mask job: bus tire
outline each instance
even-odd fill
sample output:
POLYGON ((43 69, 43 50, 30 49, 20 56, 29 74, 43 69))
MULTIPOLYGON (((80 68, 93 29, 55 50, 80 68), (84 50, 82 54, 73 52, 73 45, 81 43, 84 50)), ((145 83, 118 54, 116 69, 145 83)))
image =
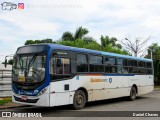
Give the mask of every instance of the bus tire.
POLYGON ((86 103, 86 97, 85 93, 81 90, 77 90, 79 91, 76 91, 74 96, 73 103, 73 108, 77 110, 80 109, 84 108, 84 107, 86 103))
POLYGON ((130 91, 130 94, 129 98, 132 102, 133 101, 136 99, 137 95, 137 91, 135 87, 133 85, 130 91))

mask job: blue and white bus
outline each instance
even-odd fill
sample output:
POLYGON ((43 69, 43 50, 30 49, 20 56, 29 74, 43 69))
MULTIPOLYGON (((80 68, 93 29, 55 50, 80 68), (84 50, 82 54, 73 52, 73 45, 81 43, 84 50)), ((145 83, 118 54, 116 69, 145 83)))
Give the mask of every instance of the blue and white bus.
POLYGON ((135 100, 137 96, 148 93, 152 91, 154 86, 153 77, 153 61, 150 59, 140 58, 131 56, 123 55, 112 53, 99 51, 80 48, 70 47, 61 45, 53 44, 41 44, 37 45, 33 45, 23 46, 18 48, 14 57, 12 84, 12 88, 13 92, 12 97, 13 102, 30 105, 43 106, 58 106, 62 105, 73 104, 74 109, 80 109, 84 107, 87 102, 107 99, 120 97, 127 96, 131 100, 135 100))

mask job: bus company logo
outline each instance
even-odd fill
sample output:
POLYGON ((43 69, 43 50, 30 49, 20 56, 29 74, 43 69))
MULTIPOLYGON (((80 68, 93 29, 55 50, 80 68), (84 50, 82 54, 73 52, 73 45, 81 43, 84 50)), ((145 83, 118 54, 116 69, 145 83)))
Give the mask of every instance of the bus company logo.
POLYGON ((102 82, 107 82, 112 83, 112 78, 107 79, 95 78, 91 78, 90 81, 91 83, 102 82))
POLYGON ((112 78, 109 78, 109 83, 112 83, 112 78))
POLYGON ((103 82, 103 79, 97 78, 92 78, 89 80, 93 83, 94 82, 103 82))

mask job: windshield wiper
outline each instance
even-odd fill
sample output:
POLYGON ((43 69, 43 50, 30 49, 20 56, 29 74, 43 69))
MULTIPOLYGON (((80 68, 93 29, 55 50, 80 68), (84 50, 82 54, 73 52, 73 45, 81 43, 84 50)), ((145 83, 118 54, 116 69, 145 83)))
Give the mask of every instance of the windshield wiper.
POLYGON ((35 62, 36 58, 38 54, 35 54, 29 62, 28 67, 28 73, 29 71, 29 70, 34 62, 35 62), (31 65, 31 63, 32 63, 32 64, 31 65))

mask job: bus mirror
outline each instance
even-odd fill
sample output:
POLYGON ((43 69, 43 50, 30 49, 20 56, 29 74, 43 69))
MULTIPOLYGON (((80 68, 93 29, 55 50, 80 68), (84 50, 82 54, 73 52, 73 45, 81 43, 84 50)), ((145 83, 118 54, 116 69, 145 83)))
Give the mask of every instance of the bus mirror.
POLYGON ((7 66, 7 59, 5 59, 5 69, 7 66))
POLYGON ((61 59, 57 59, 57 67, 61 67, 61 59))

